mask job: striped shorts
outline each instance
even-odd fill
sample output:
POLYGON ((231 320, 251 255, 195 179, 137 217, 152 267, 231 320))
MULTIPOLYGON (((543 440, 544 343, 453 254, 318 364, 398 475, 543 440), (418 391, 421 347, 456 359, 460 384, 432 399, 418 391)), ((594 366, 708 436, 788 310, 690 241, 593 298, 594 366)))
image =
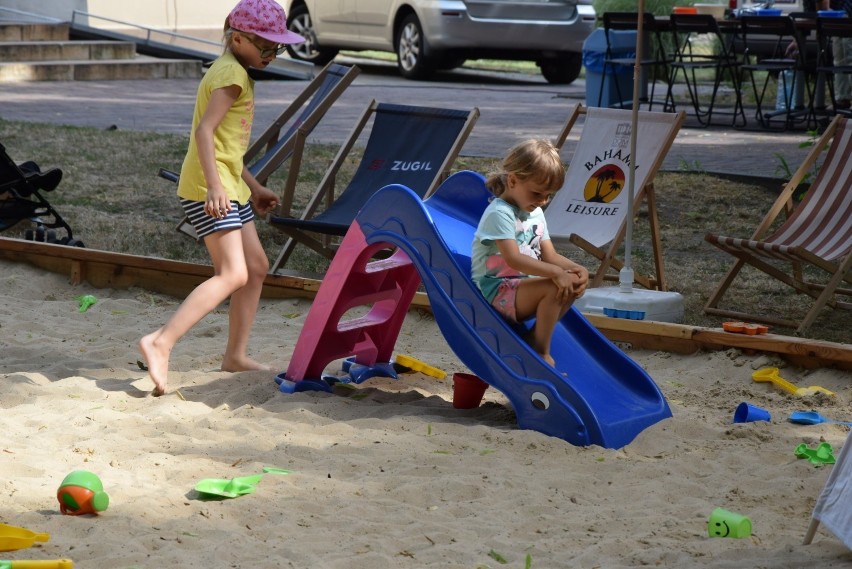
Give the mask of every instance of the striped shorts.
POLYGON ((224 218, 216 218, 209 216, 204 210, 205 202, 183 199, 179 199, 187 217, 195 230, 199 239, 218 231, 233 229, 240 229, 244 225, 254 220, 254 215, 250 202, 240 206, 237 201, 231 201, 231 209, 224 218))

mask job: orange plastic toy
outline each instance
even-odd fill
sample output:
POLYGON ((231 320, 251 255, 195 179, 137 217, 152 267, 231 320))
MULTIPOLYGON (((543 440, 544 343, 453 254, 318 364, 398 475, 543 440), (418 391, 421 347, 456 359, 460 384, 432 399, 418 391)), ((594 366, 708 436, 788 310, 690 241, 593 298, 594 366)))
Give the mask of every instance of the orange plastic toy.
POLYGON ((766 334, 770 328, 764 325, 742 322, 737 322, 731 321, 723 323, 723 330, 728 332, 745 334, 749 335, 766 334))
POLYGON ((57 496, 62 514, 71 515, 96 514, 107 509, 109 502, 109 496, 104 492, 101 480, 93 472, 79 470, 72 472, 65 477, 57 492, 57 496))

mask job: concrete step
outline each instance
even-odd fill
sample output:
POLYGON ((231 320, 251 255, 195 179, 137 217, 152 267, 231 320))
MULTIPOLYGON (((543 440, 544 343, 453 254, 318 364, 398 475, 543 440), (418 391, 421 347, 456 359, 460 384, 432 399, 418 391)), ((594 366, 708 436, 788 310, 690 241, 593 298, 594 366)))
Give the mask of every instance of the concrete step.
POLYGON ((133 59, 136 54, 136 45, 132 42, 102 41, 46 41, 14 41, 0 42, 0 62, 27 62, 73 60, 108 60, 133 59))
POLYGON ((45 81, 158 79, 177 78, 200 78, 202 74, 202 62, 191 60, 163 59, 138 56, 133 59, 88 61, 80 60, 0 63, 0 82, 45 81))
POLYGON ((69 40, 70 23, 61 23, 57 24, 51 23, 13 22, 0 22, 0 42, 11 41, 65 41, 69 40))

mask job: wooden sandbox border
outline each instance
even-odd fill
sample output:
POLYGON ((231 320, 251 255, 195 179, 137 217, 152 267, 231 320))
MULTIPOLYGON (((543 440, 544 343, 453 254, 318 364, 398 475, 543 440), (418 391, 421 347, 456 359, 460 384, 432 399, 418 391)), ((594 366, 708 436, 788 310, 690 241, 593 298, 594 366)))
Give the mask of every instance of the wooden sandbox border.
MULTIPOLYGON (((136 287, 181 298, 211 275, 213 266, 6 238, 0 238, 0 259, 27 264, 55 273, 68 275, 72 286, 85 282, 97 288, 123 289, 136 287)), ((773 334, 749 335, 726 332, 720 329, 659 322, 629 320, 592 315, 586 316, 610 341, 628 343, 634 348, 659 350, 681 353, 692 353, 702 349, 711 350, 735 348, 750 352, 775 353, 795 365, 810 368, 828 366, 852 370, 852 345, 773 334)), ((314 298, 322 280, 293 273, 289 274, 271 274, 266 277, 263 292, 264 298, 314 298)), ((430 309, 428 297, 419 292, 412 303, 412 308, 430 309)))

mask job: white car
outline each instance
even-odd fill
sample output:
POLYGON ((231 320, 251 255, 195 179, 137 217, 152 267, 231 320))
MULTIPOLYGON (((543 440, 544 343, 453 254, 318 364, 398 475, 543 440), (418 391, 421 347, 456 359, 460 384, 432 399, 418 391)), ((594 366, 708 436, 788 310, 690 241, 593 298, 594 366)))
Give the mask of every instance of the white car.
POLYGON ((287 47, 292 57, 322 65, 333 59, 339 50, 375 50, 396 52, 400 73, 406 78, 425 79, 438 69, 451 69, 462 65, 466 59, 535 60, 547 82, 564 84, 574 81, 581 72, 583 42, 595 28, 595 11, 590 0, 287 0, 288 27, 307 39, 305 43, 287 47))

